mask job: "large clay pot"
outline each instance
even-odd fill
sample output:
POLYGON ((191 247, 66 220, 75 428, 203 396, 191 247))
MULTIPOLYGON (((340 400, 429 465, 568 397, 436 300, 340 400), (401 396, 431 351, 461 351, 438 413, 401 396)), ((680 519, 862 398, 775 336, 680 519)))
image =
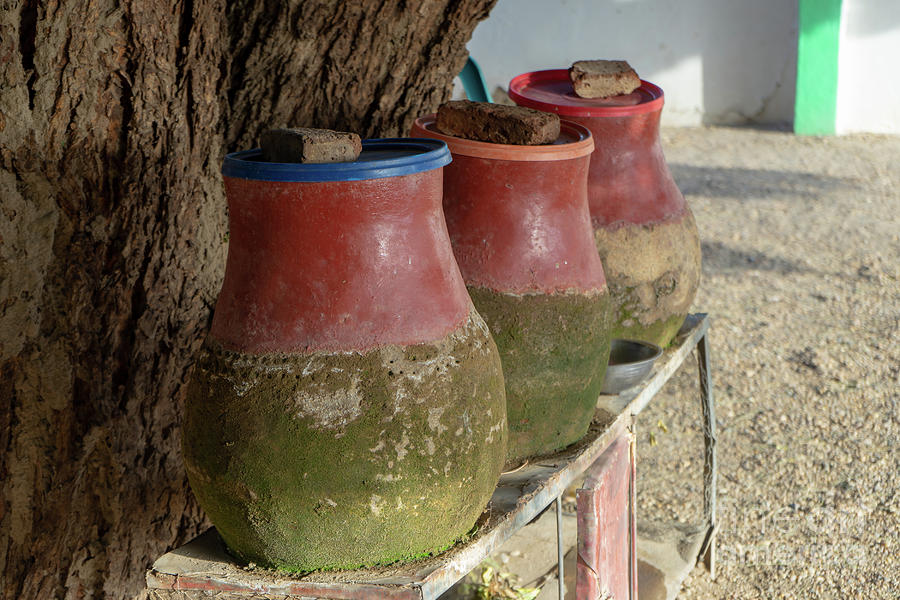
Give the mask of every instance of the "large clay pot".
POLYGON ((561 135, 555 144, 542 146, 513 146, 472 141, 439 133, 433 115, 415 121, 413 137, 432 137, 447 142, 454 160, 444 171, 444 209, 454 253, 475 306, 488 324, 499 348, 505 376, 510 436, 509 461, 557 450, 582 438, 591 423, 609 355, 609 300, 602 265, 593 243, 587 201, 587 172, 593 143, 589 132, 579 125, 563 122, 561 135))
POLYGON ((441 550, 469 531, 494 491, 505 457, 507 434, 503 380, 498 352, 481 317, 475 312, 455 262, 441 209, 442 168, 451 158, 443 143, 430 140, 369 140, 355 163, 289 165, 261 162, 258 149, 227 156, 223 170, 229 208, 230 236, 226 272, 209 335, 196 363, 185 407, 184 456, 191 487, 232 553, 246 560, 278 568, 305 571, 387 563, 441 550))
POLYGON ((701 257, 698 231, 691 211, 677 187, 665 162, 659 139, 659 125, 664 99, 661 88, 645 80, 634 94, 606 99, 585 99, 575 96, 566 70, 549 70, 523 74, 513 79, 510 85, 510 97, 518 104, 554 113, 590 128, 595 140, 589 178, 589 200, 595 238, 617 313, 614 337, 647 340, 665 347, 680 328, 695 296, 700 281, 701 257))

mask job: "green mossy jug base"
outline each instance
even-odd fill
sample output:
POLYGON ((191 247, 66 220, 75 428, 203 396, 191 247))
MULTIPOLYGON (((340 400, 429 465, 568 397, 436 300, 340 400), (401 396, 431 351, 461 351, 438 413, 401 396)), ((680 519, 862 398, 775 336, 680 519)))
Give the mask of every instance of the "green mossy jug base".
POLYGON ((686 315, 674 315, 666 319, 657 321, 649 325, 636 324, 629 327, 623 324, 631 321, 626 313, 618 321, 618 325, 613 327, 612 337, 616 339, 627 339, 651 342, 664 348, 668 346, 683 325, 686 315))
POLYGON ((505 459, 507 432, 503 378, 496 347, 480 317, 473 311, 468 322, 439 342, 402 347, 390 346, 366 352, 314 352, 306 354, 249 355, 227 351, 208 340, 195 366, 186 404, 183 447, 187 472, 193 490, 231 552, 245 561, 292 572, 357 568, 413 559, 444 550, 469 531, 492 495, 505 459))
POLYGON ((487 322, 499 349, 505 377, 510 437, 507 465, 523 458, 552 452, 570 445, 585 435, 593 417, 608 362, 610 339, 609 319, 610 301, 608 293, 582 294, 570 293, 518 295, 471 287, 469 291, 477 309, 487 322))

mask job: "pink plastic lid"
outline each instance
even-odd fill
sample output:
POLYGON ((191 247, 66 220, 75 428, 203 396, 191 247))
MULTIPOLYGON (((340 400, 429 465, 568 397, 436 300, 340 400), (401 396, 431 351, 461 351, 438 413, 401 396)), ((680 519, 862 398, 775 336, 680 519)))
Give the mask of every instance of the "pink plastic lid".
POLYGON ((567 69, 555 69, 524 73, 512 79, 509 85, 509 96, 516 104, 548 112, 553 112, 563 116, 590 117, 611 117, 635 115, 656 111, 662 108, 664 100, 663 90, 654 84, 643 80, 640 88, 631 94, 606 98, 581 98, 575 94, 567 69))

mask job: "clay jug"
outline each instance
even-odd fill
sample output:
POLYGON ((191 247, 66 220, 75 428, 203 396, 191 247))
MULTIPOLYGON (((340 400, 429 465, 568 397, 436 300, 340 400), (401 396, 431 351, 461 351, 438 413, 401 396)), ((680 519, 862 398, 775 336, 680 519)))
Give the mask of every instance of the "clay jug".
POLYGON ((609 354, 609 299, 602 265, 593 244, 587 201, 587 172, 593 143, 589 131, 577 124, 562 122, 560 138, 553 145, 519 146, 472 141, 439 133, 433 115, 416 120, 412 136, 437 138, 449 144, 454 162, 444 170, 444 209, 454 253, 477 310, 485 319, 499 347, 505 377, 510 436, 509 463, 531 456, 549 453, 573 443, 583 437, 592 421, 609 354))
POLYGON ((692 212, 677 187, 665 162, 659 138, 659 126, 664 97, 660 87, 645 81, 633 94, 604 99, 584 99, 575 95, 566 69, 524 73, 510 82, 510 96, 517 104, 554 113, 590 128, 595 140, 589 178, 589 201, 596 245, 602 259, 616 314, 614 337, 645 340, 665 347, 680 328, 695 296, 700 281, 701 259, 699 236, 692 212))
POLYGON ((285 164, 261 162, 259 149, 227 155, 223 170, 229 210, 230 234, 226 272, 208 337, 196 362, 185 405, 184 456, 191 487, 231 552, 257 564, 298 571, 383 564, 441 550, 469 531, 494 491, 506 453, 507 431, 503 378, 497 348, 469 298, 453 256, 441 208, 442 169, 451 159, 445 144, 434 140, 364 140, 362 156, 354 163, 285 164))

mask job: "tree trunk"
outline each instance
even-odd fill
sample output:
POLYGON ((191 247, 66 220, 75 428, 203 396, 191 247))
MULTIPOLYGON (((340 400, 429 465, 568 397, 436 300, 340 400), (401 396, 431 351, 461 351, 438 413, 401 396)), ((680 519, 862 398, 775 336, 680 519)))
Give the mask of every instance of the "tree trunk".
POLYGON ((0 0, 0 399, 0 598, 127 598, 142 594, 144 572, 155 557, 208 527, 187 486, 180 456, 180 394, 209 320, 224 269, 226 246, 226 211, 219 169, 224 152, 253 147, 258 133, 271 126, 316 126, 356 131, 365 136, 405 135, 414 117, 430 111, 448 97, 452 78, 466 59, 465 43, 496 0, 362 0, 355 2, 256 0, 96 0, 62 3, 57 0, 0 0))

